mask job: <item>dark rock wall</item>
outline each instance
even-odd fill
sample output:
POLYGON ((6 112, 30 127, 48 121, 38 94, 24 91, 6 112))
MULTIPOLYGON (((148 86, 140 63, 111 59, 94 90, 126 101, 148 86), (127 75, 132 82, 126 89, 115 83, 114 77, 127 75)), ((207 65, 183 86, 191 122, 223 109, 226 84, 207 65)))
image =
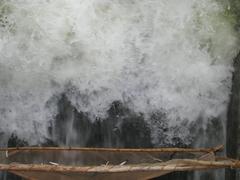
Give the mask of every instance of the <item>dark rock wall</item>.
POLYGON ((91 121, 86 113, 78 112, 75 107, 71 105, 66 96, 63 94, 60 99, 58 105, 59 109, 59 113, 56 117, 55 121, 49 132, 56 144, 60 145, 64 145, 94 147, 120 147, 124 148, 139 147, 153 147, 151 140, 151 133, 150 129, 141 114, 140 115, 133 113, 120 102, 117 101, 113 102, 107 113, 108 113, 107 118, 103 119, 96 119, 95 121, 91 121))
MULTIPOLYGON (((240 111, 240 52, 237 57, 234 60, 234 70, 232 80, 232 88, 228 110, 227 119, 227 135, 226 140, 227 156, 231 158, 239 158, 239 145, 238 147, 239 141, 239 135, 240 111)), ((227 171, 226 169, 226 180, 236 180, 236 172, 237 171, 228 169, 227 171)))

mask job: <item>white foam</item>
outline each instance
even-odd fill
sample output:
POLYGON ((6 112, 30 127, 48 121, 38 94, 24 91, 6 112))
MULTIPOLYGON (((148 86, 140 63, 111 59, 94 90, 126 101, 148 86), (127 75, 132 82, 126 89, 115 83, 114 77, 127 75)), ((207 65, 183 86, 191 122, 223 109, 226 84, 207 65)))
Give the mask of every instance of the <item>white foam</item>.
POLYGON ((53 104, 50 109, 46 104, 54 95, 63 92, 69 82, 77 89, 67 94, 73 104, 81 111, 88 112, 93 117, 104 117, 109 106, 114 100, 121 100, 136 112, 142 112, 147 116, 151 113, 160 110, 167 114, 170 124, 175 125, 184 120, 195 121, 200 115, 207 119, 225 114, 231 83, 232 59, 236 55, 238 43, 238 37, 230 21, 224 15, 225 7, 213 0, 184 0, 180 2, 176 0, 161 1, 157 0, 58 0, 13 0, 4 2, 1 6, 10 9, 5 15, 9 21, 5 27, 1 27, 0 36, 0 108, 1 112, 0 121, 0 130, 6 132, 14 131, 19 135, 35 143, 47 135, 47 123, 55 117, 57 109, 53 104))

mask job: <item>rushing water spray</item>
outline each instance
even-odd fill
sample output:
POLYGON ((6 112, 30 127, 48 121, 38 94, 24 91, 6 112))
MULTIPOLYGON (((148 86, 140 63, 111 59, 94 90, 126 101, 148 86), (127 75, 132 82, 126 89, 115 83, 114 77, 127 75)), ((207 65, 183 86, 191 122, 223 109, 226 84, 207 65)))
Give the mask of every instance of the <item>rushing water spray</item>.
MULTIPOLYGON (((25 0, 0 0, 0 133, 9 134, 13 132, 33 144, 40 142, 48 135, 48 126, 58 113, 56 96, 64 92, 71 103, 79 112, 87 113, 92 121, 98 118, 105 118, 110 105, 113 101, 120 101, 133 112, 142 114, 152 130, 152 142, 158 145, 158 129, 161 124, 158 119, 152 123, 149 117, 155 113, 163 113, 169 127, 179 126, 184 122, 184 126, 178 133, 179 138, 185 139, 189 134, 188 124, 197 121, 200 117, 205 125, 209 119, 224 117, 229 97, 231 84, 232 60, 237 51, 238 35, 234 28, 233 18, 228 15, 229 8, 227 2, 220 3, 214 0, 184 0, 180 2, 176 0, 161 1, 157 0, 25 0)), ((167 131, 167 137, 173 136, 173 132, 167 131)))

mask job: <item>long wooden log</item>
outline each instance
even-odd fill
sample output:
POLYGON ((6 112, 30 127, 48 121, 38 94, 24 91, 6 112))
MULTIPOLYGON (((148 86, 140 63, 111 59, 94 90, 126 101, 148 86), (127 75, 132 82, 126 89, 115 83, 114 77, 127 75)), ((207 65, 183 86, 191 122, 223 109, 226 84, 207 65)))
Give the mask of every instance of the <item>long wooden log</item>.
POLYGON ((142 152, 164 152, 168 153, 175 152, 187 152, 192 153, 197 152, 206 153, 219 151, 223 150, 224 145, 220 145, 212 148, 153 148, 135 149, 131 149, 123 148, 125 149, 117 148, 88 148, 68 147, 25 147, 5 148, 0 148, 0 152, 3 151, 10 151, 8 152, 15 151, 39 151, 37 152, 46 151, 89 151, 108 152, 135 152, 133 153, 142 152))
POLYGON ((240 168, 240 161, 206 161, 200 160, 182 159, 175 160, 162 163, 148 164, 130 165, 122 165, 124 166, 116 165, 88 166, 69 166, 57 165, 35 164, 0 164, 0 171, 13 171, 46 172, 54 172, 77 173, 111 173, 128 172, 151 171, 179 171, 202 170, 210 169, 231 168, 240 168))

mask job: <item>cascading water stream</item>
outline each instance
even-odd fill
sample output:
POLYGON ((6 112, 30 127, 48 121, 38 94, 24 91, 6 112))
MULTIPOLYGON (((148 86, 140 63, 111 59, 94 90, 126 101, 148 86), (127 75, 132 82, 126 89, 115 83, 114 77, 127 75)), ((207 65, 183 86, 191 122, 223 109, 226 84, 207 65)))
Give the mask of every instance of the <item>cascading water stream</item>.
POLYGON ((184 0, 180 2, 176 0, 161 1, 156 0, 35 0, 0 0, 0 128, 1 146, 6 146, 9 138, 13 134, 25 141, 30 145, 41 145, 48 141, 59 145, 121 147, 195 146, 210 146, 225 142, 225 133, 226 113, 231 89, 231 81, 233 68, 232 61, 239 49, 239 33, 236 27, 237 21, 237 11, 231 6, 233 1, 223 0, 184 0))

